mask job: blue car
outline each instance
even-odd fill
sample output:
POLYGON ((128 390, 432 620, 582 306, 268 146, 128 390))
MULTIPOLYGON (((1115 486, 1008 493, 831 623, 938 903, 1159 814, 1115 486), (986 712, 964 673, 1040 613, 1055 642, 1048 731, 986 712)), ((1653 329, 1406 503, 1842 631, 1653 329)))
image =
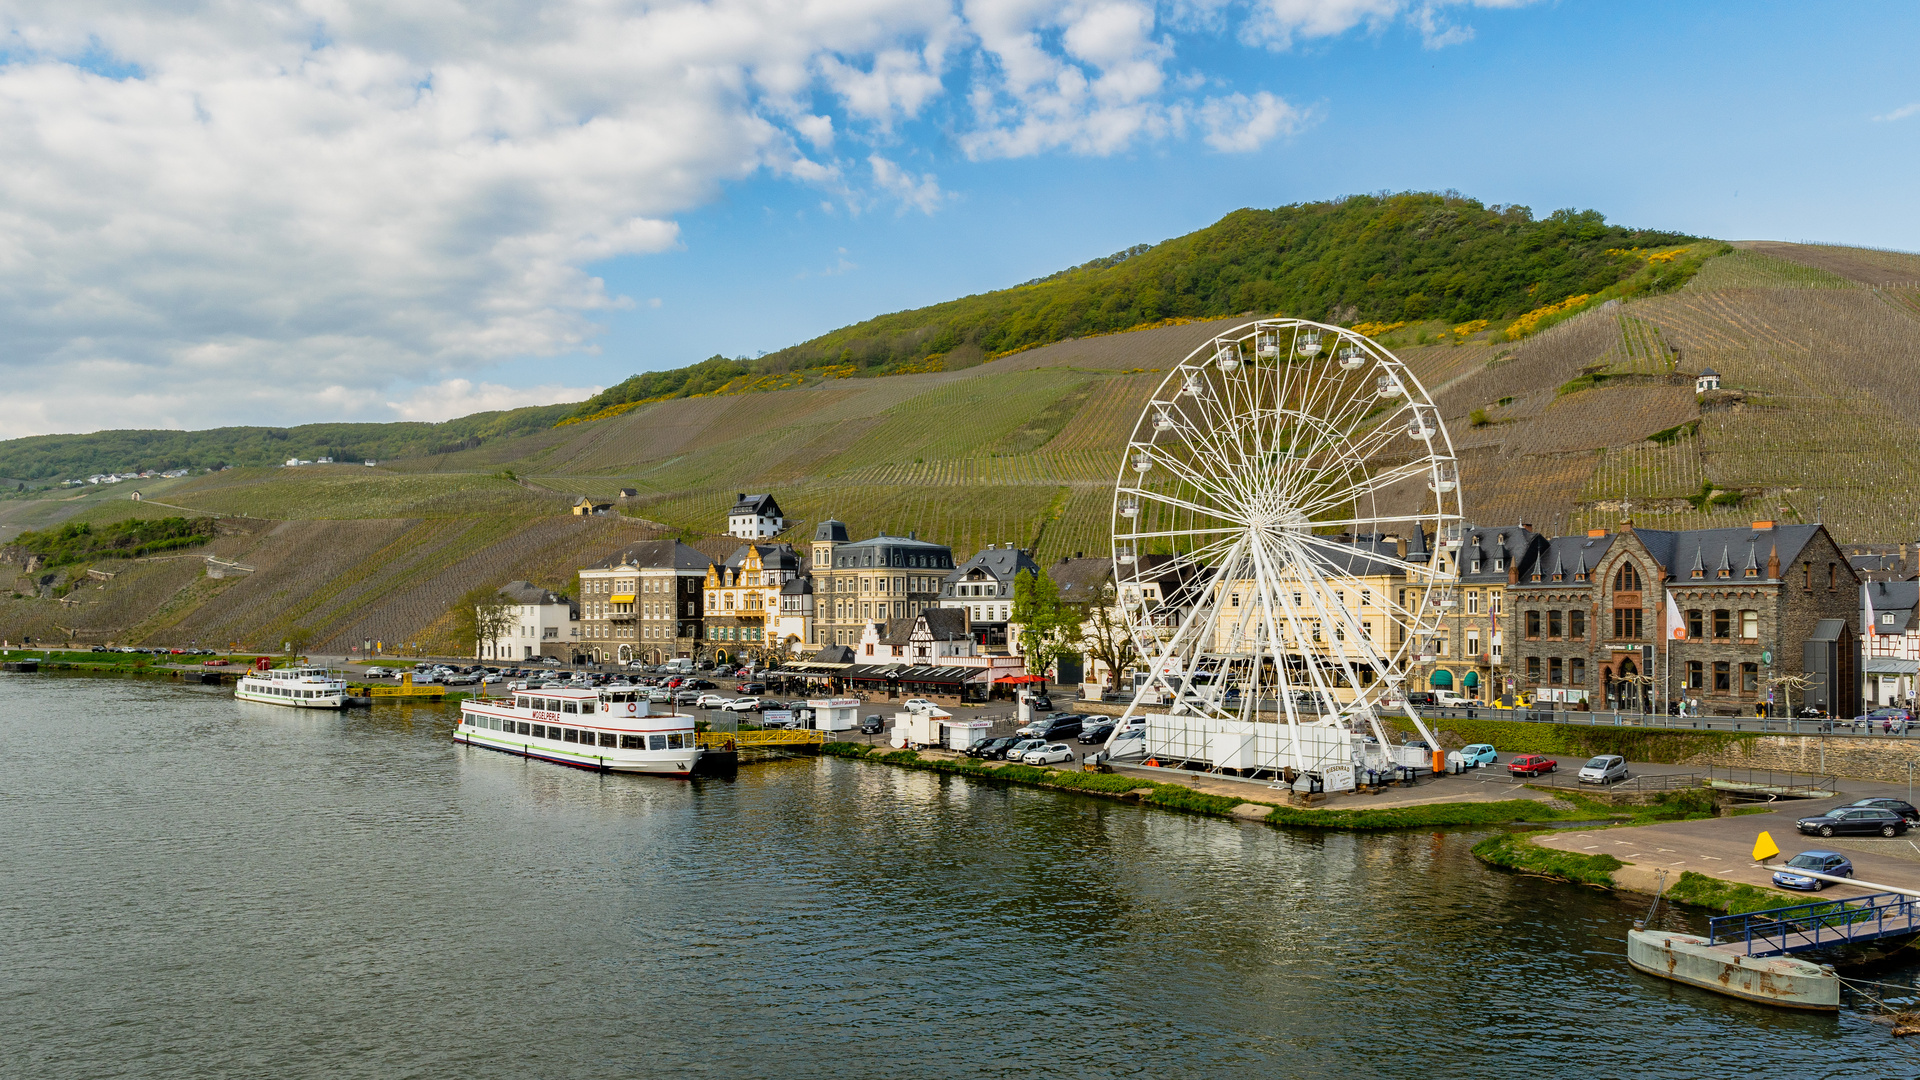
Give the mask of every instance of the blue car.
POLYGON ((1852 863, 1845 857, 1834 851, 1804 851, 1793 858, 1786 864, 1788 868, 1773 873, 1773 881, 1776 886, 1789 889, 1816 891, 1822 890, 1832 883, 1820 879, 1793 873, 1792 868, 1807 870, 1832 876, 1851 877, 1853 873, 1852 863))
POLYGON ((1497 763, 1499 759, 1495 748, 1489 744, 1471 744, 1464 747, 1460 750, 1463 766, 1474 767, 1497 763))

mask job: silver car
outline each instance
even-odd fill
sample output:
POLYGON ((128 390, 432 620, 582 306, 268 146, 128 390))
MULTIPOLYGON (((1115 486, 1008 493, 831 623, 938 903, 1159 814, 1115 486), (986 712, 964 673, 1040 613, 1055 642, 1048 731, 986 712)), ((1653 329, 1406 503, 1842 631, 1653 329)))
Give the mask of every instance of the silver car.
POLYGON ((1578 782, 1604 785, 1627 779, 1629 775, 1626 760, 1620 755, 1599 755, 1589 760, 1578 772, 1578 782))

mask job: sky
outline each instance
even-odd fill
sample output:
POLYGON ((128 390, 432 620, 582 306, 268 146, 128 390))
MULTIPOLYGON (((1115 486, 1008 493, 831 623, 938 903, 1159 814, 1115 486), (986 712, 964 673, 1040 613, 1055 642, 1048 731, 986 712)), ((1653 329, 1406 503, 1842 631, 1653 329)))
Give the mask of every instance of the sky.
POLYGON ((1380 191, 1453 189, 1486 202, 1600 210, 1612 222, 1733 239, 1768 238, 1920 249, 1911 191, 1920 156, 1920 9, 1912 5, 1502 0, 179 0, 0 0, 0 438, 113 428, 443 419, 482 410, 581 399, 636 372, 770 351, 874 315, 1015 284, 1131 246, 1200 229, 1232 211, 1380 191))

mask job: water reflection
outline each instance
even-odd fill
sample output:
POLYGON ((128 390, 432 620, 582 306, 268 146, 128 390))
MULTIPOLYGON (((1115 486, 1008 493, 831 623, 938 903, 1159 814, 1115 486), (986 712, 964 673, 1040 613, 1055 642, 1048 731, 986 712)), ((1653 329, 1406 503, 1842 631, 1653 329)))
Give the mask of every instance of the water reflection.
POLYGON ((12 984, 0 1003, 16 1075, 617 1076, 697 1073, 710 1076, 1248 1075, 1729 1076, 1768 1070, 1817 1077, 1892 1075, 1910 1063, 1884 1027, 1753 1007, 1633 975, 1621 959, 1621 935, 1639 908, 1598 893, 1484 870, 1467 853, 1475 834, 1429 832, 1371 836, 1282 831, 859 763, 807 760, 745 768, 732 780, 605 776, 451 744, 449 707, 399 704, 333 715, 237 704, 213 687, 27 676, 0 682, 0 796, 11 830, 0 850, 0 956, 12 984))

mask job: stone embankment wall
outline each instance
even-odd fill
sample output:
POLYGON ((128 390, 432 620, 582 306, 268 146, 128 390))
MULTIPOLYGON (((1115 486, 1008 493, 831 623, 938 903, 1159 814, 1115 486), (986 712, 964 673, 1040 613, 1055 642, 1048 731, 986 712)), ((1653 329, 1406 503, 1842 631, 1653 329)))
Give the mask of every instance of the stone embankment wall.
POLYGON ((1682 759, 1678 764, 1758 769, 1774 769, 1896 783, 1920 779, 1920 738, 1834 735, 1766 736, 1743 740, 1682 759))

